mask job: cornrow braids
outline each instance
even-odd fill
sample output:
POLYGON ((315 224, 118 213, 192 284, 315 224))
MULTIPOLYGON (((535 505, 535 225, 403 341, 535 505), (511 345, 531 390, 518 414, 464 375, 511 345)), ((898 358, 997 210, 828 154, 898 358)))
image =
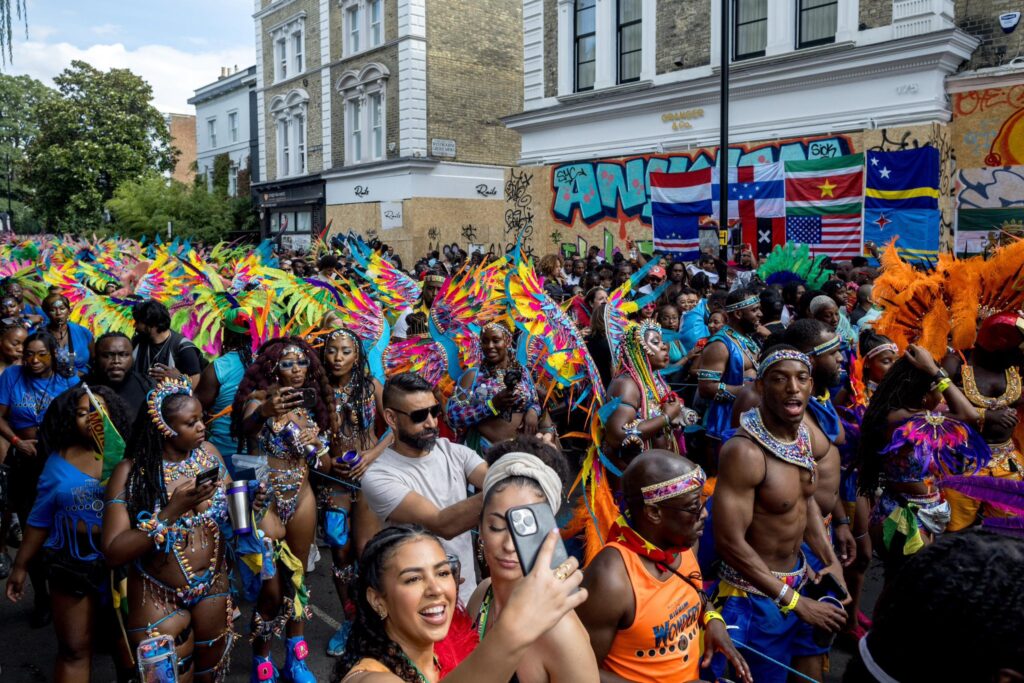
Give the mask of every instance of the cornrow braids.
MULTIPOLYGON (((163 478, 163 455, 165 439, 147 410, 140 410, 126 448, 126 456, 132 459, 132 466, 128 476, 125 492, 125 496, 132 525, 136 526, 138 514, 143 511, 152 512, 158 502, 162 507, 167 505, 168 497, 163 478)), ((165 419, 181 410, 188 402, 196 400, 189 394, 172 394, 163 400, 160 406, 160 412, 165 419)))

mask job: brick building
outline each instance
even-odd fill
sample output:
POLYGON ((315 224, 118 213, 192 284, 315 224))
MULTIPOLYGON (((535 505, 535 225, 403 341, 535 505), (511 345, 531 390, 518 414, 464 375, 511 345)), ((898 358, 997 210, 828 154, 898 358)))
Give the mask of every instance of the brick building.
MULTIPOLYGON (((727 0, 732 2, 730 164, 751 165, 784 159, 824 157, 877 149, 893 150, 932 143, 942 151, 942 241, 951 248, 960 194, 956 179, 964 167, 965 141, 982 152, 967 155, 972 166, 1024 164, 1024 70, 1015 58, 1024 28, 1006 36, 999 27, 998 15, 1016 8, 1017 2, 999 0, 727 0), (969 117, 987 115, 981 136, 969 117), (1007 133, 1005 121, 1010 123, 1019 139, 1007 133), (977 96, 978 88, 995 91, 977 96)), ((629 238, 643 242, 651 239, 647 179, 650 170, 685 170, 695 164, 715 163, 719 130, 720 34, 721 0, 523 0, 524 110, 504 120, 522 139, 519 174, 529 179, 529 211, 535 216, 533 246, 538 252, 580 250, 593 243, 606 248, 629 238)))
POLYGON ((353 230, 389 242, 406 259, 445 242, 465 242, 468 233, 480 244, 500 240, 505 209, 502 188, 507 168, 516 162, 520 136, 503 125, 501 118, 522 109, 522 14, 518 2, 507 0, 256 0, 255 33, 257 44, 257 117, 261 147, 259 170, 264 181, 252 188, 267 232, 299 247, 330 225, 333 232, 353 230))
POLYGON ((196 175, 194 170, 197 157, 196 130, 195 116, 183 114, 167 113, 164 118, 169 130, 172 146, 178 150, 178 156, 173 170, 170 178, 189 185, 196 175))

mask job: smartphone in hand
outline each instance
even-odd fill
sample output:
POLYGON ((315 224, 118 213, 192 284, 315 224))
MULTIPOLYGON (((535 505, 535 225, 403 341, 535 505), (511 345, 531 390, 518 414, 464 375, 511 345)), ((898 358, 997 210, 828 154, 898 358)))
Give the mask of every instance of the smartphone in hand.
MULTIPOLYGON (((533 569, 541 546, 552 529, 557 528, 556 521, 549 505, 545 503, 534 504, 510 508, 505 514, 507 524, 524 575, 529 574, 533 569)), ((551 569, 555 569, 569 558, 563 542, 559 537, 551 561, 551 569)))
POLYGON ((195 487, 198 488, 210 481, 217 481, 220 469, 215 466, 197 475, 195 481, 195 487))

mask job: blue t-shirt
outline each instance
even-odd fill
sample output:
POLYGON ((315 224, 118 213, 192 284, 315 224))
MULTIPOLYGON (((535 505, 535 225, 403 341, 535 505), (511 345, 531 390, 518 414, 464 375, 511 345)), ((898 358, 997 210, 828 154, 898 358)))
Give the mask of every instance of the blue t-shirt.
POLYGON ((48 406, 55 397, 79 383, 78 377, 65 378, 55 373, 48 378, 33 377, 26 373, 23 366, 10 366, 0 376, 0 405, 9 406, 7 421, 14 430, 39 427, 48 406))
POLYGON ((93 340, 93 334, 86 328, 77 324, 68 322, 68 333, 69 345, 58 348, 57 359, 58 363, 65 366, 72 363, 76 373, 87 373, 90 356, 89 348, 93 340))
MULTIPOLYGON (((238 352, 230 352, 214 360, 213 365, 220 387, 210 412, 213 415, 217 415, 232 404, 245 371, 241 356, 238 352)), ((237 452, 237 440, 230 436, 231 417, 228 413, 211 422, 208 429, 209 435, 208 439, 220 452, 224 458, 225 462, 230 463, 232 454, 237 452)))
POLYGON ((74 558, 87 561, 103 558, 100 549, 95 546, 95 540, 101 531, 105 489, 98 480, 83 472, 65 460, 60 454, 54 453, 48 457, 38 483, 37 496, 27 522, 29 526, 48 529, 50 533, 43 547, 59 550, 67 549, 74 558), (82 536, 90 536, 89 546, 84 548, 78 543, 82 536), (85 531, 81 535, 78 531, 78 522, 84 523, 85 531))

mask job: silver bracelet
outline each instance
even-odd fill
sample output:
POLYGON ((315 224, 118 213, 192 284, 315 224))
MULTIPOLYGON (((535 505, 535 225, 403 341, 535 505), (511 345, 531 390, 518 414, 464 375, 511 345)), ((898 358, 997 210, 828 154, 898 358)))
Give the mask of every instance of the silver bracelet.
POLYGON ((784 601, 790 589, 789 585, 784 583, 783 587, 778 596, 775 600, 776 604, 780 607, 786 604, 784 601))

